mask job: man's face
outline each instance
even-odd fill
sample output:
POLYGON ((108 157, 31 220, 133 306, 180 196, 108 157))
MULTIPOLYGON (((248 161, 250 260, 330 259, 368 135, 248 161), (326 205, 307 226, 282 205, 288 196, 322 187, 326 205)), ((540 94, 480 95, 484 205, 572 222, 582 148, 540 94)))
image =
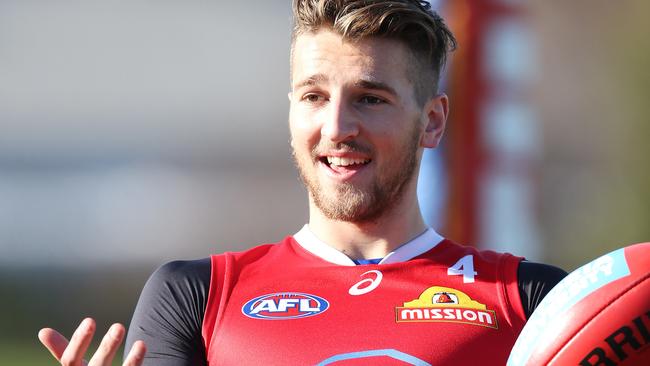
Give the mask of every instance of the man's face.
POLYGON ((292 84, 290 116, 290 128, 294 158, 301 176, 306 185, 313 203, 327 218, 352 222, 365 222, 374 220, 407 194, 415 195, 415 178, 421 153, 423 143, 423 132, 430 127, 430 113, 416 102, 414 87, 406 76, 411 59, 405 46, 393 40, 375 38, 354 42, 344 41, 339 35, 328 30, 322 30, 317 33, 304 34, 296 37, 292 61, 292 84))

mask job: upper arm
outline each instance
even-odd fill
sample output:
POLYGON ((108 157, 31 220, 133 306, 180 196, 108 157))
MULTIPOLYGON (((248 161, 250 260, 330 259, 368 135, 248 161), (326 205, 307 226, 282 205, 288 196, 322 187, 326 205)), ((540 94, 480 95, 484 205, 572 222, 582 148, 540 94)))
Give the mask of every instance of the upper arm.
POLYGON ((532 313, 550 290, 567 275, 567 272, 557 267, 551 265, 526 261, 521 261, 518 268, 518 283, 519 291, 526 317, 528 319, 532 313))
POLYGON ((204 345, 201 331, 210 282, 211 267, 210 258, 197 260, 168 262, 154 272, 144 286, 130 324, 125 347, 127 351, 136 340, 143 340, 148 348, 143 365, 182 366, 207 365, 204 345))

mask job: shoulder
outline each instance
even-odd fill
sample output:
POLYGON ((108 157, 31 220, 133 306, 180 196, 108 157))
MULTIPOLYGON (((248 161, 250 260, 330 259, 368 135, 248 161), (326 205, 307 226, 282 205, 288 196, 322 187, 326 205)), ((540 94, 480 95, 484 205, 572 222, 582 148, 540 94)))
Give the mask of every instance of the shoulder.
POLYGON ((562 269, 552 265, 541 263, 528 261, 521 257, 507 253, 503 253, 490 250, 484 250, 458 244, 448 241, 453 252, 458 253, 455 255, 472 255, 475 261, 480 261, 487 264, 497 264, 509 273, 516 273, 516 277, 520 288, 529 288, 529 294, 531 289, 540 295, 544 295, 568 274, 562 269))
POLYGON ((204 258, 192 260, 176 260, 165 263, 156 269, 149 280, 172 282, 185 279, 199 277, 207 272, 209 274, 211 265, 209 256, 208 258, 204 258))
POLYGON ((286 250, 281 244, 287 243, 290 237, 286 237, 283 241, 276 243, 258 245, 246 250, 237 252, 227 252, 219 254, 215 254, 205 258, 189 260, 175 260, 164 263, 155 270, 150 277, 148 282, 155 284, 173 284, 178 283, 187 284, 187 280, 191 283, 198 282, 209 282, 214 261, 228 257, 238 261, 250 261, 281 250, 286 250))
POLYGON ((461 245, 449 240, 444 240, 447 244, 445 250, 456 255, 471 255, 474 257, 486 262, 497 262, 508 261, 516 265, 517 275, 521 282, 530 281, 535 281, 539 283, 543 283, 552 287, 566 276, 567 272, 560 268, 547 264, 528 261, 522 257, 505 252, 498 252, 491 250, 481 249, 470 246, 461 245))
POLYGON ((205 258, 190 260, 175 260, 167 262, 160 266, 154 273, 155 273, 161 276, 169 276, 171 277, 181 275, 189 274, 199 272, 206 267, 209 267, 210 263, 210 257, 205 258))
POLYGON ((552 265, 542 263, 532 262, 525 260, 520 262, 518 269, 518 277, 520 282, 527 283, 535 282, 542 283, 547 286, 553 287, 567 275, 567 271, 552 265))
POLYGON ((293 251, 293 236, 288 236, 278 242, 261 244, 242 251, 232 252, 226 252, 219 254, 212 255, 208 260, 211 261, 213 267, 219 268, 223 262, 231 262, 237 265, 246 265, 255 263, 262 259, 266 260, 274 258, 278 256, 285 256, 293 251))
POLYGON ((156 269, 149 278, 145 286, 145 290, 153 291, 155 293, 160 294, 170 292, 190 292, 195 291, 204 292, 209 288, 211 273, 211 262, 209 257, 195 260, 178 260, 167 262, 156 269))

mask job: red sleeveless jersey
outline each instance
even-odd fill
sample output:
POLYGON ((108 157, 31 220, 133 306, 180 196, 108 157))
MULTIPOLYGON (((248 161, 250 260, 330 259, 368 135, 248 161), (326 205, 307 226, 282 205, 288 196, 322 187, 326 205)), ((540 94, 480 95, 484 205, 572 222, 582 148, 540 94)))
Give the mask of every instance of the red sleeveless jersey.
POLYGON ((210 365, 504 365, 525 320, 517 283, 517 266, 522 258, 458 245, 441 237, 431 229, 393 252, 376 265, 356 265, 343 254, 321 242, 305 227, 299 233, 276 244, 267 244, 239 253, 228 253, 212 256, 212 276, 202 332, 210 365))

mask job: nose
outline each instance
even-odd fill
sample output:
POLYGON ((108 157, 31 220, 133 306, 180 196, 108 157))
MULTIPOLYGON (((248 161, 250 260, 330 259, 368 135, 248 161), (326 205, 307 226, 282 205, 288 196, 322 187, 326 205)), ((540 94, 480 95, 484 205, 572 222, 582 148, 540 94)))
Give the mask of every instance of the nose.
POLYGON ((323 122, 321 128, 321 136, 330 140, 331 142, 336 143, 342 142, 356 137, 359 133, 359 120, 345 103, 338 101, 331 101, 327 107, 326 113, 323 114, 323 122))

